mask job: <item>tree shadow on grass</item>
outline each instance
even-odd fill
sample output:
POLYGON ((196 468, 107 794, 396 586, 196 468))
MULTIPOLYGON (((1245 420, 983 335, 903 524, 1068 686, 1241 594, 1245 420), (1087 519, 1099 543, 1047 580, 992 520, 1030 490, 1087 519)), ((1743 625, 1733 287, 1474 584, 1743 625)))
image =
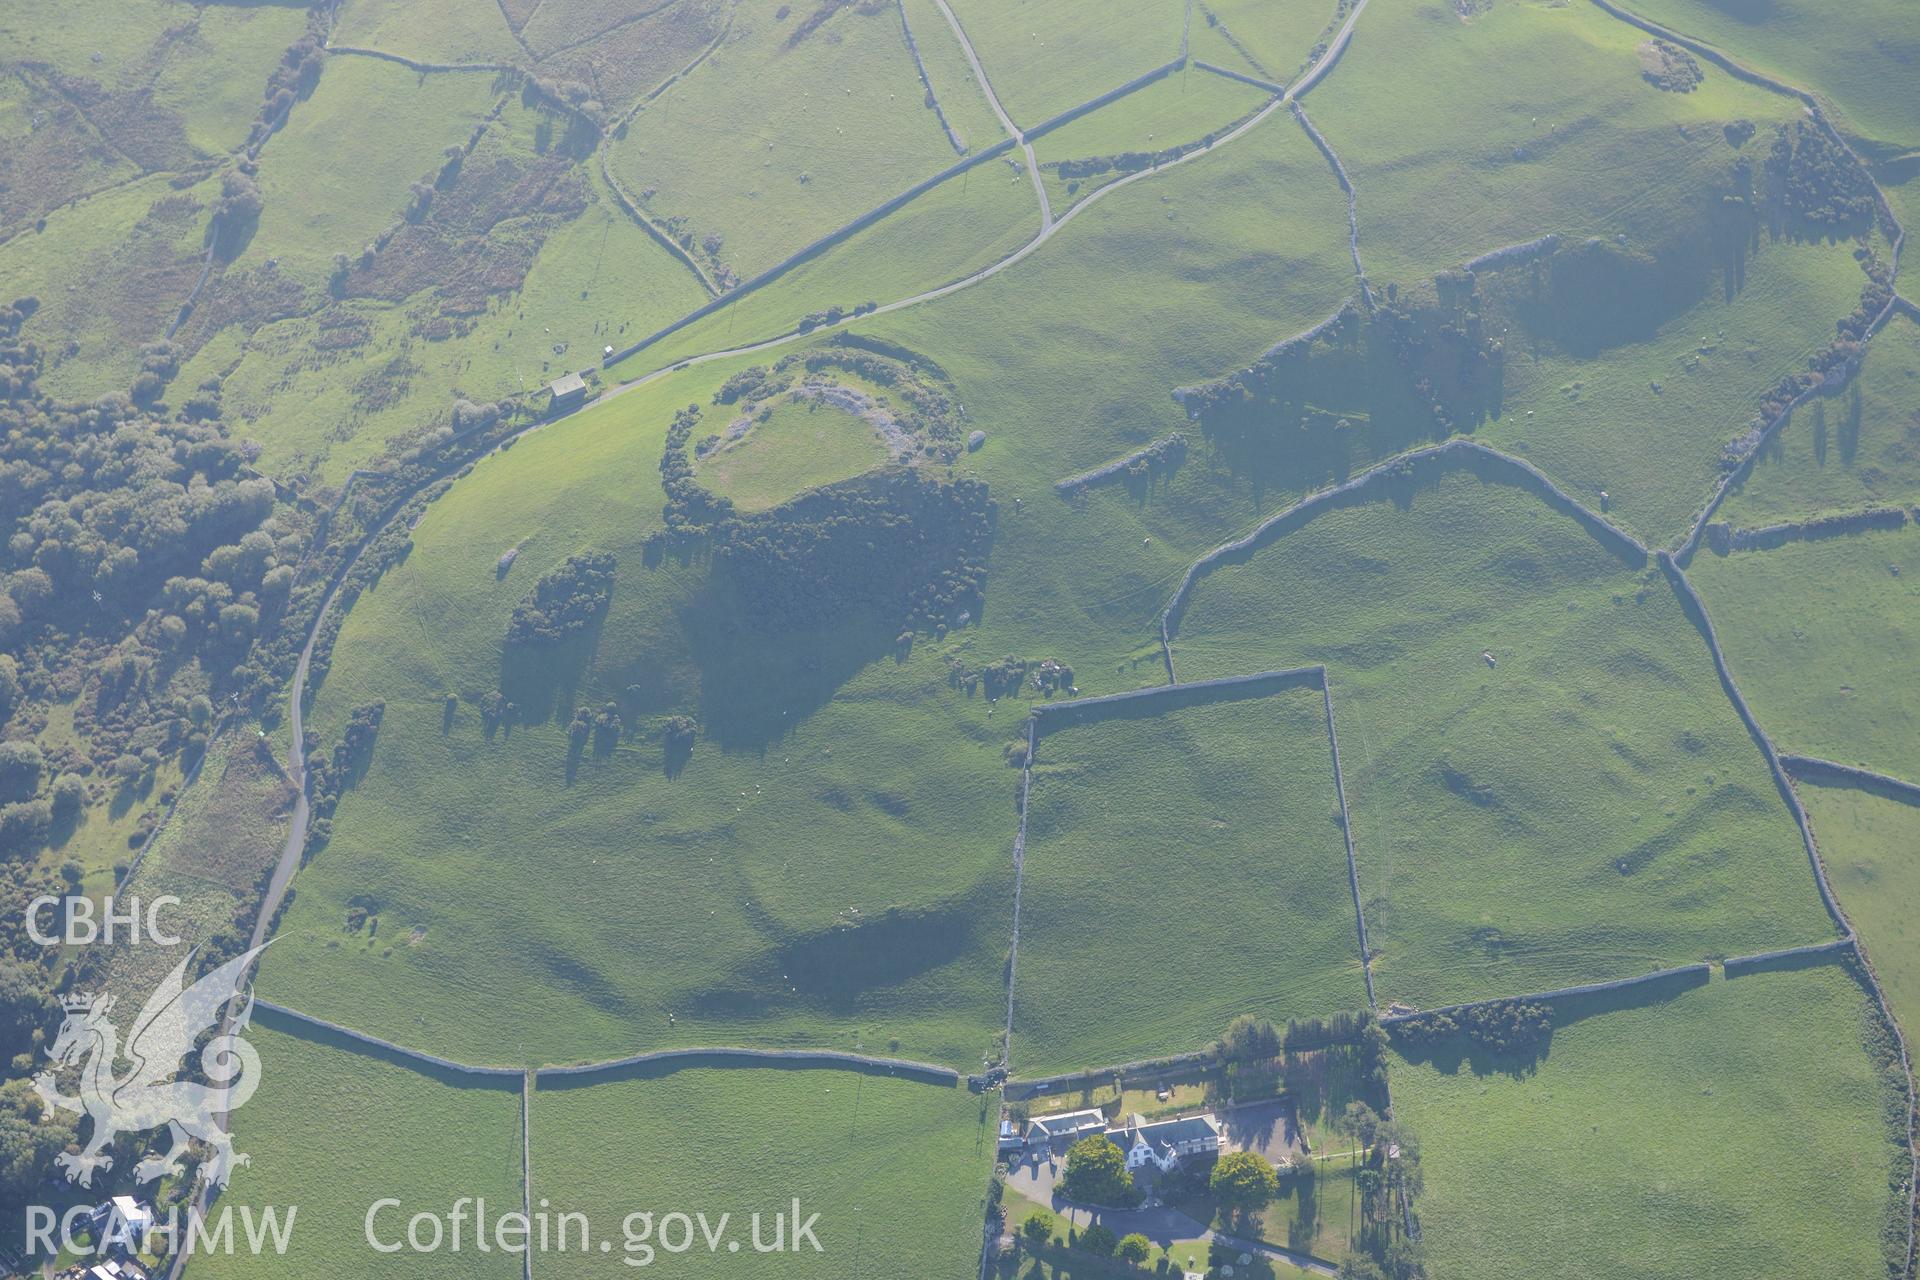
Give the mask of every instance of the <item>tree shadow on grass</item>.
POLYGON ((825 626, 779 631, 758 626, 740 600, 722 584, 712 584, 681 610, 680 619, 700 682, 700 719, 704 735, 726 750, 762 753, 792 732, 802 720, 830 701, 838 689, 867 666, 896 652, 899 625, 870 614, 852 615, 825 626))
POLYGON ((516 720, 524 724, 536 724, 551 720, 563 723, 571 718, 578 692, 597 648, 607 611, 603 607, 584 630, 551 643, 504 643, 500 666, 500 690, 506 699, 517 706, 516 720))

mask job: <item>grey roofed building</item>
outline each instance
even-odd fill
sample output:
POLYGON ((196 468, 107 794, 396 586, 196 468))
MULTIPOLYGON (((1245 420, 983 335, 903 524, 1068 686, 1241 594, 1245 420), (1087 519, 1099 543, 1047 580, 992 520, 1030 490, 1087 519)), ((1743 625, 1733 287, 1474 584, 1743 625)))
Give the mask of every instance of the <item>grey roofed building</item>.
POLYGON ((586 393, 586 385, 583 378, 577 373, 568 373, 551 383, 549 388, 551 395, 550 409, 556 410, 571 407, 584 401, 586 393))
POLYGON ((1091 1109, 1031 1118, 1028 1126, 1027 1140, 1030 1145, 1043 1145, 1055 1143, 1070 1144, 1090 1134, 1106 1132, 1108 1123, 1103 1110, 1091 1109))
POLYGON ((1209 1114, 1168 1119, 1149 1123, 1137 1114, 1129 1117, 1125 1124, 1107 1131, 1106 1136, 1124 1153, 1129 1168, 1137 1168, 1150 1160, 1163 1171, 1172 1167, 1182 1156, 1203 1152, 1217 1152, 1223 1144, 1222 1129, 1215 1117, 1209 1114))

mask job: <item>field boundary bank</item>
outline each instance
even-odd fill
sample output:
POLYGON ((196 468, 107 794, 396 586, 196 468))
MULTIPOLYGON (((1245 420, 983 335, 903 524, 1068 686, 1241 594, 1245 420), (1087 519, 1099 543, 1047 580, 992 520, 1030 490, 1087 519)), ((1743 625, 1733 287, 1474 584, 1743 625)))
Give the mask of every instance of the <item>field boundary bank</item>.
MULTIPOLYGON (((535 1082, 532 1071, 522 1073, 520 1089, 520 1104, 522 1135, 523 1213, 532 1221, 532 1184, 530 1127, 531 1097, 535 1082)), ((523 1280, 532 1280, 531 1250, 523 1250, 523 1280)))
POLYGON ((1371 312, 1374 301, 1360 252, 1356 189, 1335 150, 1312 122, 1301 104, 1296 99, 1289 102, 1292 115, 1329 164, 1346 198, 1350 252, 1357 282, 1365 307, 1371 312))
POLYGON ((950 1086, 959 1084, 963 1075, 956 1069, 936 1064, 832 1050, 802 1049, 767 1049, 739 1046, 684 1047, 656 1050, 592 1063, 531 1067, 467 1064, 399 1044, 290 1007, 259 998, 254 1007, 291 1034, 318 1032, 301 1038, 345 1040, 333 1046, 359 1052, 431 1074, 450 1075, 498 1088, 519 1087, 505 1083, 530 1079, 536 1084, 562 1088, 584 1087, 629 1074, 642 1074, 646 1068, 789 1066, 843 1069, 902 1077, 950 1086))
POLYGON ((1636 568, 1644 567, 1652 553, 1636 538, 1575 499, 1532 464, 1465 437, 1454 437, 1444 442, 1384 458, 1348 480, 1309 495, 1267 518, 1246 535, 1207 552, 1193 563, 1161 616, 1162 645, 1170 652, 1194 588, 1220 565, 1245 563, 1256 552, 1327 511, 1373 500, 1372 489, 1397 482, 1420 482, 1422 467, 1436 467, 1439 474, 1478 462, 1490 467, 1492 475, 1474 472, 1484 480, 1503 481, 1528 490, 1553 509, 1582 525, 1595 539, 1636 568))
POLYGON ((1920 785, 1886 774, 1821 758, 1783 753, 1780 760, 1794 778, 1816 785, 1839 785, 1869 791, 1906 804, 1920 806, 1920 785))
POLYGON ((445 63, 427 62, 389 51, 366 46, 332 44, 330 40, 321 47, 326 54, 365 57, 397 64, 419 73, 447 73, 470 72, 510 73, 517 75, 527 74, 526 69, 515 64, 491 62, 459 63, 445 63))
POLYGON ((1124 474, 1133 463, 1152 457, 1156 451, 1164 449, 1182 435, 1178 431, 1158 438, 1120 458, 1054 482, 1053 489, 1062 497, 1068 497, 1081 490, 1113 480, 1124 474))
POLYGON ((1220 66, 1204 60, 1194 59, 1191 64, 1198 69, 1278 95, 1286 93, 1286 87, 1275 82, 1220 66))
POLYGON ((1800 521, 1744 528, 1716 521, 1707 527, 1705 541, 1710 551, 1723 556, 1734 552, 1776 549, 1791 543, 1818 541, 1871 532, 1885 532, 1903 529, 1909 521, 1908 510, 1898 506, 1876 506, 1800 521))
POLYGON ((935 92, 913 34, 903 0, 896 0, 896 8, 900 17, 904 40, 926 94, 926 101, 930 105, 956 154, 963 156, 967 154, 968 148, 952 126, 935 92))
POLYGON ((1371 969, 1371 953, 1358 874, 1356 849, 1346 795, 1331 690, 1330 673, 1322 666, 1320 684, 1323 700, 1337 795, 1340 808, 1341 824, 1354 906, 1364 981, 1369 1009, 1377 1008, 1371 969))
POLYGON ((1029 714, 1027 726, 1027 741, 1023 759, 1018 824, 1013 847, 1014 875, 1013 915, 1006 971, 1006 1015, 999 1066, 1002 1077, 1010 1069, 1011 1051, 1016 1005, 1016 983, 1025 854, 1032 773, 1038 738, 1037 721, 1029 714))
POLYGON ((1185 683, 1173 683, 1062 702, 1033 704, 1030 714, 1038 737, 1115 718, 1154 717, 1169 711, 1221 702, 1256 699, 1294 688, 1324 688, 1325 667, 1314 665, 1185 683))

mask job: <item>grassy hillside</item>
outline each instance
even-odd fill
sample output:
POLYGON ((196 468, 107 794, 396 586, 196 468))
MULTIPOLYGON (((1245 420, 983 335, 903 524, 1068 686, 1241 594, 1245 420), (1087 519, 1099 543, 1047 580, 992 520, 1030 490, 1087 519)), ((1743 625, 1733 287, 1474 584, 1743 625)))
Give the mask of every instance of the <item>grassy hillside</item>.
POLYGON ((688 1043, 900 1044, 901 1054, 965 1065, 978 1059, 1000 1021, 1016 779, 1000 752, 1014 728, 951 688, 938 653, 889 662, 894 630, 877 637, 854 624, 776 649, 733 634, 698 590, 704 566, 648 568, 641 543, 659 524, 658 457, 669 408, 712 387, 682 379, 624 397, 541 432, 482 464, 417 526, 412 554, 348 615, 310 722, 330 744, 353 706, 382 699, 386 719, 367 774, 339 806, 332 841, 309 865, 265 979, 280 999, 456 1057, 493 1062, 570 1062, 688 1043), (613 551, 619 562, 609 613, 581 643, 552 654, 502 655, 507 618, 541 572, 587 548, 613 551), (597 707, 618 700, 627 724, 620 743, 570 758, 566 724, 576 706, 597 707), (667 712, 697 714, 704 730, 690 762, 668 768, 660 739, 667 712), (485 696, 503 687, 521 708, 518 724, 490 733, 482 715, 485 696), (348 928, 356 905, 381 917, 376 931, 348 928), (486 999, 446 1001, 447 990, 485 991, 486 999), (496 562, 516 546, 519 556, 503 575, 496 562))
POLYGON ((1785 81, 1812 90, 1837 110, 1837 123, 1876 151, 1899 152, 1920 148, 1920 105, 1899 87, 1910 80, 1920 55, 1920 39, 1913 30, 1911 8, 1895 0, 1870 0, 1836 9, 1802 0, 1636 0, 1633 11, 1717 47, 1741 61, 1785 81))
POLYGON ((1911 505, 1920 500, 1920 324, 1898 314, 1873 339, 1859 375, 1836 395, 1803 407, 1760 456, 1751 475, 1723 504, 1717 516, 1739 527, 1756 527, 1871 506, 1911 505))
POLYGON ((1920 808, 1851 787, 1801 784, 1798 791, 1811 817, 1833 888, 1860 935, 1903 1028, 1920 1027, 1920 947, 1915 946, 1915 904, 1920 901, 1920 877, 1912 854, 1920 845, 1920 808))
POLYGON ((1868 767, 1908 779, 1920 778, 1920 713, 1907 659, 1915 626, 1920 624, 1920 529, 1910 525, 1901 531, 1874 533, 1696 559, 1690 574, 1708 605, 1733 672, 1756 715, 1782 749, 1868 767))
MULTIPOLYGON (((1421 1141, 1426 1190, 1419 1209, 1434 1274, 1499 1279, 1553 1273, 1572 1277, 1786 1277, 1810 1274, 1876 1280, 1888 1273, 1881 1251, 1895 1149, 1887 1122, 1890 1080, 1862 1042, 1869 1031, 1863 992, 1844 969, 1830 966, 1723 980, 1659 1001, 1558 1017, 1546 1054, 1533 1063, 1396 1062, 1393 1073, 1396 1110, 1421 1141)), ((1904 1223, 1889 1229, 1905 1252, 1904 1223)))
POLYGON ((1322 703, 1317 689, 1298 689, 1264 697, 1100 723, 1047 734, 1039 743, 1029 808, 1013 1059, 1018 1074, 1035 1076, 1198 1049, 1242 1012, 1279 1020, 1365 1006, 1365 993, 1322 703))
POLYGON ((902 5, 932 89, 945 116, 969 151, 979 151, 1007 137, 945 16, 933 0, 905 0, 902 5))
POLYGON ((1335 700, 1379 995, 1420 1006, 1549 988, 1831 937, 1791 815, 1719 686, 1701 640, 1657 571, 1629 569, 1576 525, 1523 491, 1457 471, 1358 506, 1321 515, 1236 566, 1221 568, 1197 586, 1174 650, 1184 680, 1318 661, 1330 666, 1335 700))
POLYGON ((1309 62, 1312 50, 1336 23, 1336 5, 1318 0, 1203 0, 1195 6, 1192 34, 1195 55, 1225 67, 1285 85, 1309 62))
MULTIPOLYGON (((731 1215, 717 1254, 702 1242, 684 1254, 655 1250, 654 1258, 686 1274, 735 1276, 962 1277, 978 1266, 985 1189, 994 1149, 992 1095, 972 1096, 963 1089, 830 1070, 691 1067, 534 1095, 531 1127, 535 1197, 560 1209, 587 1214, 599 1239, 611 1239, 614 1256, 639 1265, 642 1241, 629 1247, 621 1222, 632 1212, 673 1213, 705 1213, 710 1227, 731 1215), (753 1215, 761 1215, 762 1240, 771 1239, 776 1212, 790 1217, 797 1197, 802 1223, 817 1214, 818 1251, 803 1243, 798 1252, 758 1253, 751 1248, 753 1215)), ((545 1256, 542 1273, 563 1277, 605 1275, 607 1256, 575 1252, 545 1256)))
POLYGON ((518 1255, 475 1252, 470 1222, 462 1251, 376 1253, 367 1245, 366 1220, 370 1207, 381 1198, 400 1197, 403 1207, 385 1209, 374 1222, 382 1243, 404 1241, 408 1218, 422 1211, 444 1216, 460 1197, 485 1198, 490 1216, 518 1210, 521 1203, 520 1104, 511 1079, 502 1090, 448 1083, 349 1049, 258 1026, 247 1036, 259 1049, 262 1071, 259 1091, 233 1118, 236 1148, 254 1159, 234 1176, 218 1207, 234 1206, 235 1233, 244 1243, 243 1212, 277 1206, 282 1216, 298 1206, 288 1252, 264 1263, 244 1251, 196 1256, 193 1273, 215 1277, 257 1275, 263 1268, 294 1267, 307 1274, 331 1272, 380 1277, 484 1277, 501 1280, 522 1274, 518 1255))
POLYGON ((1570 236, 1626 234, 1632 244, 1656 244, 1697 215, 1704 180, 1734 158, 1721 125, 1742 118, 1762 127, 1797 116, 1799 105, 1710 69, 1695 92, 1665 93, 1643 80, 1635 50, 1646 35, 1589 4, 1480 6, 1464 21, 1452 6, 1409 0, 1370 2, 1335 73, 1314 89, 1306 105, 1346 165, 1359 192, 1362 252, 1377 281, 1412 281, 1487 251, 1555 231, 1570 236))

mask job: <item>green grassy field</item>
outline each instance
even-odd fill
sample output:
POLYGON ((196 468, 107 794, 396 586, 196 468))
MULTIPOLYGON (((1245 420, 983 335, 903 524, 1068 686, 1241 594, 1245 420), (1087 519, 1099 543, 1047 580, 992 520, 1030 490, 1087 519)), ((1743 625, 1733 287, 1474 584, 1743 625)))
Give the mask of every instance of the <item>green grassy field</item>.
POLYGON ((1703 643, 1657 570, 1630 570, 1576 525, 1520 490, 1453 471, 1438 482, 1317 517, 1238 566, 1221 568, 1197 587, 1174 648, 1183 680, 1322 661, 1329 666, 1379 996, 1423 1006, 1629 975, 1715 955, 1734 955, 1831 937, 1792 818, 1717 681, 1703 643))
MULTIPOLYGON (((961 1089, 833 1070, 689 1067, 667 1073, 534 1094, 531 1125, 534 1196, 560 1210, 587 1214, 597 1239, 611 1239, 614 1256, 640 1266, 640 1245, 628 1246, 622 1220, 635 1211, 654 1214, 654 1243, 678 1240, 664 1215, 705 1213, 709 1227, 731 1214, 723 1235, 739 1247, 711 1253, 697 1231, 692 1251, 653 1255, 676 1273, 725 1276, 964 1277, 978 1268, 985 1191, 993 1156, 993 1095, 974 1096, 961 1089), (772 1236, 776 1212, 791 1218, 796 1197, 802 1223, 817 1213, 818 1253, 803 1243, 798 1252, 756 1253, 751 1246, 753 1215, 760 1215, 763 1241, 772 1236)), ((574 1251, 543 1256, 540 1274, 562 1277, 605 1275, 608 1256, 574 1251)))
POLYGON ((1812 1274, 1875 1280, 1887 1274, 1880 1250, 1894 1148, 1883 1113, 1889 1087, 1861 1042, 1867 1001, 1845 969, 1824 967, 1713 982, 1667 1000, 1558 1021, 1547 1056, 1525 1071, 1396 1061, 1393 1072, 1396 1111, 1421 1141, 1426 1189, 1418 1208, 1434 1275, 1504 1277, 1794 1277, 1812 1274))
POLYGON ((381 1243, 405 1242, 408 1218, 419 1211, 445 1216, 461 1197, 485 1198, 490 1217, 519 1210, 522 1202, 520 1106, 513 1079, 500 1089, 443 1083, 411 1069, 344 1048, 256 1025, 248 1035, 261 1055, 260 1089, 233 1118, 236 1149, 252 1157, 217 1202, 217 1211, 232 1206, 240 1252, 195 1254, 193 1273, 215 1277, 252 1275, 287 1266, 306 1274, 414 1277, 481 1276, 504 1280, 521 1274, 521 1259, 513 1254, 476 1252, 469 1222, 462 1251, 453 1252, 449 1236, 440 1252, 377 1253, 367 1244, 367 1215, 378 1199, 399 1198, 403 1206, 383 1209, 373 1224, 381 1243), (285 1256, 258 1259, 244 1251, 243 1213, 272 1207, 296 1214, 285 1256))
POLYGON ((1910 525, 1901 531, 1872 533, 1718 557, 1705 552, 1696 559, 1689 574, 1707 603, 1734 675, 1756 716, 1782 750, 1860 765, 1907 779, 1920 778, 1920 711, 1907 657, 1915 626, 1920 624, 1920 529, 1910 525))
POLYGON ((271 257, 311 288, 323 287, 335 252, 357 256, 363 246, 400 217, 413 183, 431 179, 442 164, 444 147, 464 142, 500 96, 487 74, 422 75, 392 63, 364 57, 331 57, 313 95, 291 112, 287 125, 262 149, 258 183, 265 201, 257 230, 237 266, 258 265, 271 257), (373 136, 391 143, 371 150, 363 142, 373 136))
POLYGON ((426 3, 401 3, 396 0, 354 0, 342 5, 333 26, 331 43, 377 49, 425 62, 439 63, 490 62, 524 62, 528 60, 498 4, 483 4, 473 0, 430 0, 426 3))
POLYGON ((924 92, 906 49, 896 10, 844 8, 814 31, 801 36, 801 13, 779 20, 773 0, 750 0, 738 8, 729 38, 704 63, 635 117, 611 152, 615 173, 658 220, 682 219, 695 240, 719 237, 714 254, 744 279, 953 163, 954 154, 934 116, 921 105, 924 92), (717 133, 697 126, 721 118, 736 126, 717 133))
POLYGON ((1837 9, 1801 0, 1635 0, 1634 12, 1715 46, 1748 65, 1816 93, 1838 109, 1837 123, 1875 151, 1900 152, 1920 148, 1920 104, 1898 87, 1910 81, 1920 49, 1912 26, 1912 9, 1898 0, 1871 0, 1837 9))
POLYGON ((963 0, 952 5, 1004 109, 1020 128, 1027 129, 1179 56, 1183 13, 1181 5, 1164 0, 963 0))
POLYGON ((871 425, 853 413, 820 401, 804 403, 786 400, 770 407, 767 420, 757 422, 746 436, 730 446, 719 448, 695 464, 695 475, 712 493, 731 498, 741 510, 767 510, 809 488, 850 478, 887 462, 887 449, 871 425))
POLYGON ((1192 68, 1166 77, 1043 136, 1034 146, 1048 183, 1051 206, 1056 216, 1092 191, 1122 175, 1118 169, 1080 179, 1067 179, 1048 165, 1118 156, 1125 153, 1150 153, 1192 144, 1259 109, 1271 96, 1256 88, 1192 68))
MULTIPOLYGON (((568 419, 482 464, 416 528, 413 553, 349 614, 310 722, 330 742, 353 705, 382 698, 388 711, 369 774, 337 812, 332 843, 307 868, 265 981, 289 1003, 467 1060, 518 1062, 584 1061, 677 1044, 796 1043, 865 1048, 966 1065, 979 1059, 1001 1018, 1017 777, 1000 752, 1017 727, 949 688, 941 651, 859 668, 890 653, 894 631, 803 637, 785 654, 717 635, 696 591, 701 568, 646 570, 640 543, 659 524, 658 453, 671 406, 705 396, 672 380, 568 419), (502 667, 505 620, 537 575, 572 552, 592 546, 620 557, 611 609, 585 647, 502 667), (614 751, 570 763, 565 725, 575 705, 595 706, 620 698, 631 734, 614 751), (666 777, 658 734, 666 712, 683 709, 700 717, 704 737, 683 774, 666 777), (527 723, 488 738, 478 700, 505 684, 527 723), (346 931, 348 909, 365 901, 383 915, 378 937, 346 931), (442 699, 451 692, 462 704, 444 733, 442 699), (497 558, 520 546, 512 572, 497 578, 497 558), (446 1000, 448 990, 484 991, 486 1001, 446 1000)), ((943 650, 971 654, 971 637, 961 632, 943 650)))
POLYGON ((1911 505, 1920 500, 1920 324, 1896 315, 1873 340, 1857 380, 1858 400, 1851 385, 1830 398, 1803 407, 1762 454, 1749 478, 1729 496, 1716 516, 1738 527, 1756 527, 1871 506, 1911 505))
POLYGON ((1589 4, 1495 4, 1463 22, 1450 6, 1407 0, 1377 0, 1364 11, 1336 72, 1315 88, 1305 104, 1349 171, 1358 191, 1363 259, 1376 282, 1416 280, 1481 253, 1555 231, 1568 236, 1627 234, 1630 243, 1657 244, 1698 215, 1704 178, 1718 174, 1735 158, 1720 126, 1739 118, 1764 126, 1797 116, 1798 104, 1709 69, 1704 83, 1688 95, 1662 92, 1641 79, 1635 48, 1646 35, 1589 4))
POLYGON ((218 195, 218 184, 204 183, 184 191, 173 191, 167 178, 156 175, 98 193, 47 215, 45 231, 22 233, 0 246, 0 274, 8 279, 11 294, 38 296, 43 303, 33 322, 35 335, 49 353, 42 385, 54 394, 80 399, 127 391, 140 369, 139 347, 160 337, 202 270, 207 203, 218 195))
POLYGON ((848 311, 867 302, 888 303, 958 280, 1005 258, 1039 233, 1039 211, 1028 175, 998 158, 941 183, 891 215, 712 314, 613 367, 613 376, 629 378, 671 365, 681 359, 794 332, 802 318, 836 304, 848 311))
POLYGON ((1199 1049, 1242 1012, 1277 1020, 1363 1007, 1366 999, 1321 698, 1316 689, 1296 689, 1264 697, 1081 726, 1048 734, 1038 744, 1030 805, 1012 1061, 1018 1074, 1036 1076, 1199 1049))
POLYGON ((1904 1028, 1920 1027, 1920 946, 1915 946, 1915 905, 1920 902, 1920 869, 1914 854, 1920 847, 1920 808, 1856 788, 1801 783, 1798 791, 1812 821, 1832 887, 1861 937, 1891 1003, 1893 1013, 1904 1028))
POLYGON ((1221 66, 1286 85, 1307 63, 1311 52, 1335 20, 1335 5, 1317 0, 1204 0, 1195 7, 1192 36, 1195 55, 1221 66))
POLYGON ((930 83, 950 124, 970 151, 986 149, 1006 136, 965 56, 964 50, 934 0, 904 0, 904 9, 930 83))

